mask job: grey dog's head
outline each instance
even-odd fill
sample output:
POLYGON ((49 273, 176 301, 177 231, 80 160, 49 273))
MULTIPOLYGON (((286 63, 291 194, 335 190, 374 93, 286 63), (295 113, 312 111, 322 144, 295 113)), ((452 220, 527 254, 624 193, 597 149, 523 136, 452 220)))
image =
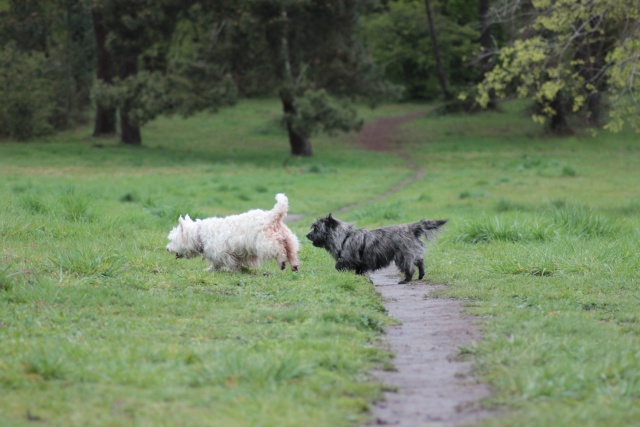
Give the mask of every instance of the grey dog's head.
POLYGON ((329 214, 327 217, 321 218, 314 222, 311 226, 311 231, 305 236, 311 241, 315 247, 319 247, 327 249, 331 248, 336 238, 352 227, 350 224, 346 224, 329 214))

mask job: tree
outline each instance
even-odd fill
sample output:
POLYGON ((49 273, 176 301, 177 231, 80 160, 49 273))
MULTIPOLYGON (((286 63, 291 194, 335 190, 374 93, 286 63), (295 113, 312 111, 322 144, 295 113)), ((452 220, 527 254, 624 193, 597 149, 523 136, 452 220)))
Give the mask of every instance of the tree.
MULTIPOLYGON (((490 71, 492 66, 490 61, 492 44, 490 8, 490 0, 478 0, 478 12, 480 24, 479 26, 480 34, 479 38, 480 48, 479 62, 482 68, 482 73, 484 74, 490 71)), ((488 93, 489 99, 486 104, 486 108, 491 109, 497 109, 497 104, 494 90, 488 93)))
POLYGON ((17 47, 13 41, 5 45, 0 46, 0 88, 2 88, 2 102, 0 102, 0 136, 13 138, 20 141, 27 140, 35 136, 43 135, 52 132, 52 127, 49 121, 55 106, 53 83, 46 71, 48 67, 48 60, 42 52, 35 52, 27 54, 17 47))
POLYGON ((313 154, 310 138, 316 132, 350 131, 362 125, 351 102, 355 99, 370 99, 390 95, 392 90, 374 65, 368 52, 357 38, 361 15, 375 2, 371 0, 338 0, 329 2, 320 0, 257 0, 236 2, 235 12, 226 19, 208 19, 218 31, 214 43, 209 42, 209 57, 212 62, 227 64, 241 94, 275 94, 280 98, 292 156, 309 156, 313 154))
MULTIPOLYGON (((9 0, 4 10, 0 11, 0 44, 4 46, 12 45, 16 55, 31 55, 43 58, 40 64, 44 77, 38 82, 46 82, 46 90, 50 92, 48 98, 53 99, 53 108, 47 108, 47 114, 36 114, 48 123, 38 124, 39 128, 63 129, 84 120, 84 113, 90 102, 89 94, 94 72, 93 61, 93 40, 91 36, 90 11, 84 0, 9 0)), ((45 88, 33 88, 35 93, 45 88)), ((30 62, 19 61, 16 65, 30 62)))
POLYGON ((209 62, 184 39, 193 34, 188 22, 208 7, 217 10, 222 5, 230 5, 232 1, 158 0, 103 0, 95 4, 94 17, 98 16, 98 23, 105 27, 105 46, 113 65, 113 78, 111 83, 104 77, 95 85, 93 93, 98 105, 105 109, 114 108, 119 109, 121 139, 124 144, 142 145, 140 126, 160 114, 180 113, 186 116, 202 110, 214 111, 222 105, 229 105, 235 101, 235 89, 224 72, 224 66, 209 62))
POLYGON ((424 0, 425 8, 428 22, 430 37, 432 44, 433 52, 436 65, 436 70, 445 101, 452 101, 452 96, 447 86, 447 79, 442 64, 440 50, 440 46, 437 39, 436 31, 434 26, 433 15, 430 2, 429 0, 424 0))
POLYGON ((2 33, 0 33, 0 40, 4 44, 10 41, 14 42, 19 50, 27 52, 33 51, 38 52, 48 53, 50 45, 51 29, 51 25, 49 14, 40 0, 8 0, 9 6, 8 10, 2 12, 2 33))
MULTIPOLYGON (((423 0, 389 1, 386 7, 377 10, 366 17, 363 34, 375 60, 384 71, 384 75, 392 82, 404 86, 404 98, 430 100, 442 97, 443 93, 438 76, 438 69, 428 25, 425 25, 425 4, 423 0)), ((449 91, 454 93, 467 86, 477 84, 481 78, 480 69, 469 62, 474 57, 478 49, 477 13, 473 6, 476 0, 460 0, 458 1, 437 2, 431 1, 434 28, 437 33, 437 44, 440 48, 441 64, 449 91)))
POLYGON ((101 76, 100 82, 102 91, 96 91, 97 105, 96 122, 103 120, 109 121, 111 117, 99 117, 98 114, 111 114, 105 111, 117 107, 120 111, 120 129, 122 142, 131 145, 140 145, 142 141, 139 127, 144 118, 135 121, 133 111, 136 101, 135 97, 141 95, 140 90, 130 90, 141 88, 135 81, 138 71, 138 57, 158 40, 171 35, 179 7, 169 0, 161 1, 153 5, 143 0, 105 0, 94 5, 93 16, 98 48, 102 56, 98 59, 104 61, 99 69, 101 76), (124 86, 130 89, 109 93, 109 88, 119 85, 116 91, 124 86), (111 69, 108 56, 112 57, 113 75, 118 77, 117 81, 111 79, 111 69), (110 95, 111 104, 107 103, 106 93, 110 95), (108 48, 109 56, 102 48, 108 48))
MULTIPOLYGON (((94 32, 96 43, 96 77, 98 81, 108 85, 112 85, 114 77, 114 64, 111 55, 106 46, 108 31, 103 22, 102 12, 95 6, 92 9, 92 17, 94 32)), ((96 107, 93 136, 98 136, 112 134, 116 133, 116 108, 112 106, 108 107, 98 100, 96 107)))
POLYGON ((532 96, 539 107, 533 116, 534 120, 549 123, 552 131, 563 133, 568 131, 568 116, 580 115, 589 123, 595 125, 600 124, 603 95, 607 96, 611 103, 607 128, 618 131, 627 121, 640 130, 639 104, 635 96, 638 86, 636 69, 640 62, 640 4, 635 0, 593 0, 581 2, 570 0, 537 0, 526 6, 515 1, 503 2, 502 7, 493 11, 495 19, 519 21, 521 28, 512 42, 500 49, 495 67, 485 75, 485 80, 480 84, 478 100, 481 105, 488 104, 490 91, 494 90, 498 95, 503 96, 512 88, 520 98, 532 96))

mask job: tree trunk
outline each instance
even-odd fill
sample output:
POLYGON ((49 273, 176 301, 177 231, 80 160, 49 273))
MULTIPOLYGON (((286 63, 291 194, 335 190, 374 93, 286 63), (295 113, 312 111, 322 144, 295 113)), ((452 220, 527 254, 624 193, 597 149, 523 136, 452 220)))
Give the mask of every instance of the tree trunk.
POLYGON ((602 96, 601 92, 606 90, 606 80, 602 78, 598 78, 599 73, 606 67, 606 62, 605 58, 607 49, 602 40, 594 39, 587 35, 586 43, 576 54, 577 58, 582 59, 584 63, 579 72, 589 85, 594 85, 596 89, 589 89, 585 87, 588 94, 586 101, 587 116, 586 121, 589 126, 598 127, 602 127, 602 96))
POLYGON ((433 23, 432 11, 429 0, 424 0, 425 6, 429 27, 433 50, 436 63, 436 68, 438 77, 443 93, 445 101, 452 101, 452 96, 448 89, 447 85, 446 76, 442 64, 440 53, 440 49, 435 30, 433 23))
POLYGON ((292 125, 291 119, 296 113, 293 95, 289 93, 285 90, 281 90, 280 95, 283 104, 283 108, 287 125, 287 129, 291 148, 291 155, 298 156, 308 157, 313 155, 312 147, 308 138, 295 130, 292 125))
POLYGON ((480 35, 479 39, 482 49, 483 53, 489 52, 491 45, 491 35, 489 30, 490 24, 490 17, 489 13, 490 7, 490 0, 479 0, 479 8, 480 30, 480 35))
POLYGON ((559 93, 551 103, 550 106, 555 110, 555 114, 551 117, 550 126, 550 131, 554 134, 563 136, 564 135, 569 135, 573 134, 573 131, 569 125, 567 119, 566 110, 559 93))
POLYGON ((132 124, 125 113, 124 108, 121 111, 120 121, 121 131, 121 141, 125 144, 138 146, 142 144, 140 130, 139 126, 132 124))
POLYGON ((295 87, 290 59, 290 53, 289 38, 291 35, 288 30, 288 15, 284 8, 281 12, 283 24, 281 31, 279 43, 276 48, 281 58, 277 73, 283 81, 284 86, 280 90, 280 96, 283 106, 291 150, 291 155, 307 157, 314 155, 308 137, 295 130, 292 124, 292 119, 297 113, 295 102, 294 87, 295 87))
POLYGON ((287 127, 289 136, 289 140, 291 148, 291 155, 296 156, 309 157, 313 155, 312 147, 308 138, 296 132, 292 128, 291 124, 287 122, 287 127))
MULTIPOLYGON (((124 144, 135 145, 141 145, 141 135, 139 126, 131 121, 129 117, 130 101, 126 101, 120 110, 121 140, 124 144)), ((138 60, 137 54, 125 53, 120 62, 120 68, 119 77, 124 80, 127 77, 136 75, 137 71, 137 58, 138 60)))
POLYGON ((587 121, 590 126, 598 127, 602 127, 602 96, 601 92, 596 92, 589 95, 586 101, 587 105, 588 115, 587 121))
MULTIPOLYGON (((481 53, 480 62, 483 75, 490 71, 492 67, 489 58, 491 49, 490 14, 490 0, 479 0, 480 37, 479 38, 481 49, 481 53)), ((494 90, 489 90, 489 101, 486 108, 488 109, 495 110, 497 106, 496 98, 494 90)))
MULTIPOLYGON (((94 31, 96 42, 97 72, 97 78, 108 84, 112 83, 114 74, 113 67, 113 62, 110 54, 106 48, 107 31, 103 24, 102 15, 94 6, 92 12, 94 31)), ((109 108, 105 107, 98 102, 95 115, 94 128, 93 136, 96 137, 107 134, 114 134, 116 131, 116 112, 115 108, 109 108)))

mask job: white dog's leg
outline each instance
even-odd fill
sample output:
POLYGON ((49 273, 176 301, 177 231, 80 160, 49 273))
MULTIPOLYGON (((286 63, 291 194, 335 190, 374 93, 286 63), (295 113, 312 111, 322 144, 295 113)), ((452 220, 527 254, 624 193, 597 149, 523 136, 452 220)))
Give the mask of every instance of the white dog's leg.
POLYGON ((292 271, 297 272, 300 263, 297 257, 298 242, 295 236, 290 232, 287 229, 284 234, 285 234, 284 242, 284 247, 287 261, 289 262, 292 271))

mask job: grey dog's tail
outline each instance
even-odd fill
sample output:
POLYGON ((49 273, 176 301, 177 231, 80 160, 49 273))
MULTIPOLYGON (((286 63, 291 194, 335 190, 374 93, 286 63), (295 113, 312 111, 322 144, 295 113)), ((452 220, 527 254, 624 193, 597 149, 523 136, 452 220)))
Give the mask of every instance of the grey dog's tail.
POLYGON ((287 214, 288 210, 288 198, 282 193, 278 193, 275 198, 276 198, 276 203, 273 208, 271 212, 273 213, 275 221, 282 221, 287 214))
POLYGON ((424 219, 412 224, 411 225, 412 230, 418 239, 423 234, 427 239, 431 239, 435 234, 443 225, 447 223, 447 220, 428 220, 424 219))

